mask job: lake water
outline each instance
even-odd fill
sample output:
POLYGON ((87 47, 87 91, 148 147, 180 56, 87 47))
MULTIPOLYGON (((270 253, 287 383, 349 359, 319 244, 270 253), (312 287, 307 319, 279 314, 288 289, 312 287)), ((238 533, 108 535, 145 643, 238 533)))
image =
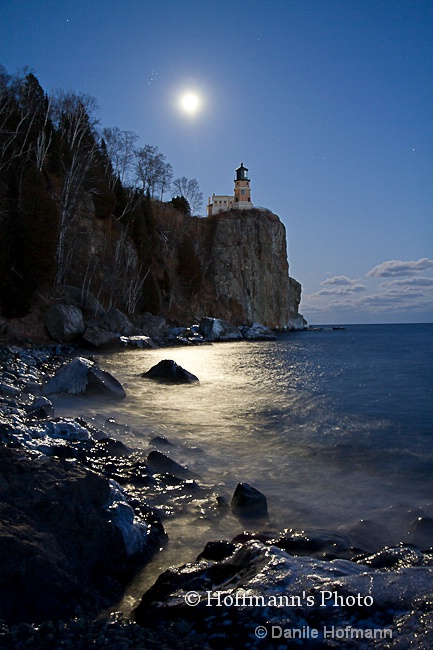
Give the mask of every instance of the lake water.
MULTIPOLYGON (((411 540, 411 525, 418 516, 433 517, 433 324, 417 325, 352 325, 343 329, 281 334, 276 342, 244 342, 116 353, 98 356, 101 366, 113 374, 125 387, 127 399, 101 411, 83 403, 81 415, 100 423, 110 416, 120 425, 115 435, 129 445, 150 452, 149 440, 162 434, 174 445, 163 452, 194 471, 200 484, 208 486, 211 492, 230 499, 238 481, 247 482, 265 494, 268 500, 269 522, 251 522, 250 527, 280 531, 286 528, 360 531, 366 537, 374 535, 385 545, 411 540), (175 386, 159 385, 138 375, 165 358, 172 359, 200 378, 200 384, 175 386)), ((136 594, 169 564, 191 562, 209 539, 229 539, 248 527, 226 509, 210 506, 208 500, 177 497, 177 507, 163 520, 171 541, 142 576, 136 594)))

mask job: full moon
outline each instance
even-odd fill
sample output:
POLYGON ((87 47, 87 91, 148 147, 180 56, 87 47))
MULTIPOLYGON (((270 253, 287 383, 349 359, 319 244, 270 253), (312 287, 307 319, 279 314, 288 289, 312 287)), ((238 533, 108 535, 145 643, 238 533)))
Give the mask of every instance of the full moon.
POLYGON ((194 115, 199 110, 201 103, 200 97, 196 93, 192 92, 188 92, 183 95, 180 100, 180 105, 183 111, 190 115, 194 115))

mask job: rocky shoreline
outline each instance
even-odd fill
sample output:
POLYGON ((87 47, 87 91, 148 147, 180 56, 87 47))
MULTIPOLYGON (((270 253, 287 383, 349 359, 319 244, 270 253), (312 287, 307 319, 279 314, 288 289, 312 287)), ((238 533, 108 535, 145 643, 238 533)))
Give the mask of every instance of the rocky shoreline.
MULTIPOLYGON (((158 492, 160 501, 168 504, 174 493, 188 499, 209 496, 187 469, 173 462, 167 454, 157 450, 148 454, 129 448, 109 434, 116 428, 108 421, 100 429, 80 418, 57 418, 49 396, 68 389, 75 394, 123 399, 116 380, 100 369, 95 361, 72 347, 62 344, 27 348, 12 346, 0 348, 2 375, 0 379, 0 553, 0 646, 6 648, 111 648, 118 650, 149 648, 267 648, 271 644, 300 648, 369 648, 369 637, 327 636, 327 629, 392 630, 392 639, 375 637, 374 648, 407 648, 417 634, 417 648, 432 647, 433 627, 431 520, 417 521, 417 546, 405 545, 388 549, 375 548, 374 540, 361 546, 353 536, 319 531, 247 532, 233 540, 210 542, 195 563, 167 570, 146 593, 134 613, 134 622, 119 615, 101 616, 103 609, 116 603, 129 579, 165 543, 166 535, 158 509, 147 497, 158 492), (279 602, 277 596, 289 599, 279 602)), ((261 495, 252 494, 263 511, 265 506, 261 495)))

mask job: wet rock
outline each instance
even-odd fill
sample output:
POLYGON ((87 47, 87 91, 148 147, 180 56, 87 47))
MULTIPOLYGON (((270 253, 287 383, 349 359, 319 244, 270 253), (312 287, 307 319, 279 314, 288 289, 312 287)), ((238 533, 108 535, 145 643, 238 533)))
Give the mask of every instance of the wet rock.
POLYGON ((8 383, 4 382, 0 382, 0 396, 11 399, 11 398, 15 398, 19 396, 21 392, 19 388, 8 383))
POLYGON ((82 311, 73 305, 55 304, 48 308, 45 314, 45 325, 51 338, 59 342, 69 342, 76 341, 83 333, 85 329, 82 311))
POLYGON ((173 460, 161 452, 154 450, 147 456, 147 461, 152 470, 158 473, 165 473, 170 474, 178 478, 192 478, 192 473, 187 468, 173 460))
POLYGON ((136 349, 155 349, 158 347, 150 336, 140 335, 126 337, 124 336, 120 337, 120 341, 122 345, 127 348, 136 349))
POLYGON ((225 540, 218 541, 212 541, 207 543, 204 550, 199 554, 196 561, 198 562, 202 560, 220 561, 232 555, 237 550, 238 546, 232 543, 225 540))
POLYGON ((73 616, 77 607, 94 609, 116 599, 121 593, 121 586, 130 576, 131 567, 139 559, 144 562, 161 542, 161 532, 148 521, 136 521, 120 486, 69 461, 48 457, 31 458, 20 450, 0 447, 0 555, 8 560, 0 564, 0 617, 10 623, 33 622, 73 616))
POLYGON ((199 329, 200 333, 206 341, 214 342, 215 341, 230 341, 241 340, 243 337, 238 327, 226 321, 219 319, 208 317, 203 317, 200 322, 199 329))
POLYGON ((31 404, 26 407, 27 415, 29 419, 46 419, 54 416, 54 408, 52 402, 47 398, 43 396, 38 396, 40 397, 35 398, 31 404))
POLYGON ((129 456, 132 452, 125 444, 118 440, 111 438, 101 438, 95 446, 95 453, 105 456, 120 457, 129 456))
POLYGON ((351 559, 359 555, 363 551, 358 548, 353 548, 350 536, 338 533, 319 530, 305 531, 298 531, 291 529, 287 529, 279 536, 269 542, 273 544, 293 555, 302 556, 308 556, 325 559, 334 559, 338 558, 351 559))
POLYGON ((246 483, 238 483, 231 501, 231 507, 234 512, 244 517, 264 517, 268 516, 267 501, 265 496, 255 488, 246 483))
POLYGON ((157 447, 161 446, 162 447, 173 447, 174 445, 164 436, 159 435, 157 436, 156 436, 150 440, 150 445, 156 446, 157 447))
POLYGON ((422 516, 420 516, 410 524, 409 538, 412 543, 422 550, 431 549, 433 548, 433 518, 422 516))
POLYGON ((88 396, 100 396, 115 399, 121 399, 125 398, 126 394, 121 385, 114 377, 107 372, 100 369, 98 365, 94 362, 82 357, 78 357, 70 362, 65 364, 57 371, 55 375, 44 384, 43 389, 43 395, 66 393, 79 395, 82 394, 88 396))
MULTIPOLYGON (((426 620, 431 622, 431 583, 433 567, 426 565, 409 567, 392 572, 375 569, 346 560, 321 560, 308 557, 294 557, 273 546, 266 546, 257 541, 249 541, 227 558, 217 562, 202 561, 168 569, 143 596, 141 603, 133 612, 136 622, 149 627, 165 624, 188 623, 190 634, 207 632, 212 647, 250 648, 259 650, 270 647, 269 639, 273 631, 317 630, 317 636, 300 643, 288 641, 289 647, 323 648, 323 629, 345 629, 346 635, 340 646, 348 650, 371 645, 370 638, 374 638, 374 647, 383 650, 393 644, 390 638, 398 638, 398 647, 411 647, 421 614, 417 616, 416 628, 408 626, 404 638, 400 633, 400 621, 420 610, 421 601, 426 620), (366 630, 366 638, 349 634, 352 629, 366 630), (369 637, 375 631, 389 630, 387 636, 369 637), (263 631, 263 635, 255 635, 255 630, 263 631), (212 645, 212 631, 217 641, 212 645), (269 638, 263 641, 266 632, 269 638)), ((273 637, 280 646, 284 637, 273 637)), ((330 640, 329 647, 334 647, 336 641, 330 640)), ((428 634, 429 622, 423 628, 428 634)))
POLYGON ((242 328, 243 337, 249 340, 275 340, 277 337, 275 333, 269 328, 259 323, 254 322, 250 327, 246 327, 242 328))
POLYGON ((433 558, 424 554, 419 550, 409 546, 403 546, 392 548, 385 548, 374 554, 364 557, 357 558, 356 561, 359 564, 364 564, 372 568, 390 570, 396 570, 413 566, 424 566, 428 565, 433 566, 433 558))
POLYGON ((148 371, 142 374, 141 376, 150 379, 163 382, 183 384, 186 383, 192 383, 196 381, 199 381, 197 377, 180 366, 174 360, 163 360, 154 366, 148 371))

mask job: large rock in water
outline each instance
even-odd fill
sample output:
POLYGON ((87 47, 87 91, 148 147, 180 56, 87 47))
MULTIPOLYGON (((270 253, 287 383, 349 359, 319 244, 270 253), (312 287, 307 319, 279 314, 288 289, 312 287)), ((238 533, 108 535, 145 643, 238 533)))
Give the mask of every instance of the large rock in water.
POLYGON ((243 337, 238 327, 226 321, 219 319, 208 317, 203 317, 200 322, 199 330, 201 335, 208 341, 212 342, 221 341, 232 341, 241 340, 243 337))
POLYGON ((48 308, 45 314, 45 325, 51 338, 58 342, 71 342, 77 340, 83 333, 85 329, 82 311, 77 307, 73 305, 55 304, 48 308))
POLYGON ((75 395, 83 394, 89 396, 101 396, 114 399, 122 399, 126 397, 126 394, 120 383, 109 373, 100 369, 96 363, 88 359, 82 357, 78 357, 70 362, 65 364, 57 371, 55 375, 44 384, 42 392, 46 395, 62 393, 77 394, 75 395))
POLYGON ((230 504, 232 509, 237 514, 244 517, 260 517, 267 516, 268 514, 266 497, 258 490, 246 483, 241 482, 237 485, 230 504))
POLYGON ((197 377, 177 364, 174 360, 163 360, 141 375, 143 377, 158 381, 169 383, 176 383, 180 384, 187 383, 192 383, 196 381, 199 381, 197 377))
POLYGON ((108 605, 121 595, 121 585, 129 578, 132 566, 138 559, 145 561, 162 542, 162 526, 154 525, 155 514, 149 515, 149 521, 134 519, 134 514, 118 484, 65 460, 43 457, 37 459, 27 457, 22 451, 0 446, 0 558, 0 618, 10 623, 33 622, 74 616, 78 607, 91 610, 108 605))
POLYGON ((181 465, 164 454, 154 449, 147 457, 147 461, 152 470, 159 473, 168 473, 179 478, 192 478, 192 473, 187 468, 181 465))

